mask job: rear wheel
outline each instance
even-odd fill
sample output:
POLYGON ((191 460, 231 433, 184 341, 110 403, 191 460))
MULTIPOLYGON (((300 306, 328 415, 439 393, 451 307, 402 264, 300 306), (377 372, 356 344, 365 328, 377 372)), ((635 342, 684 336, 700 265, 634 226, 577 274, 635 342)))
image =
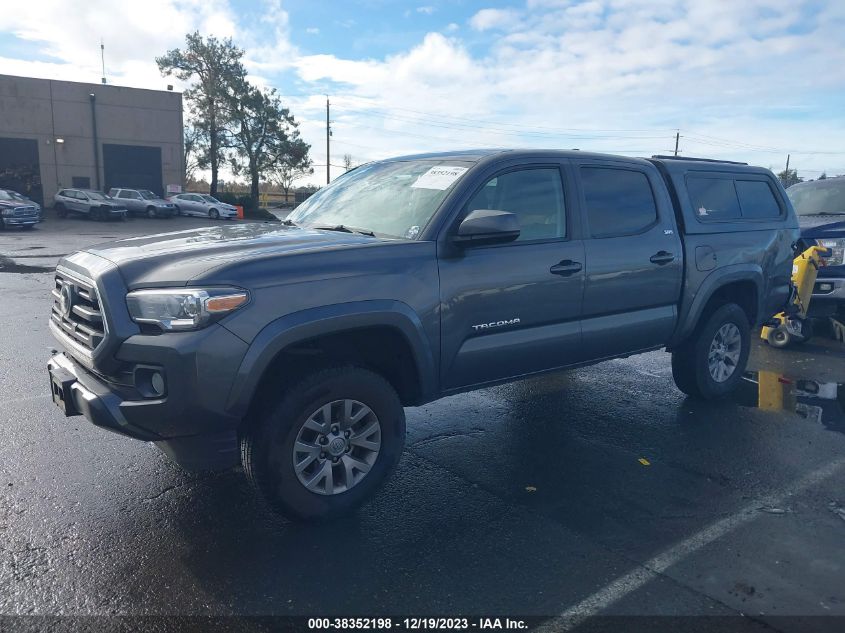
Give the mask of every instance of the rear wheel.
POLYGON ((152 218, 150 219, 156 218, 156 211, 154 207, 150 206, 146 208, 146 210, 148 218, 152 218))
POLYGON ((693 335, 672 352, 672 369, 675 382, 679 389, 690 396, 706 399, 715 399, 726 396, 736 388, 745 370, 750 350, 750 324, 746 314, 737 304, 729 303, 719 307, 697 327, 693 335))
POLYGON ((348 513, 369 498, 393 469, 401 456, 405 432, 404 410, 393 387, 380 375, 360 367, 340 366, 315 372, 290 388, 248 426, 241 438, 242 463, 248 479, 272 507, 288 516, 303 519, 325 519, 348 513))
POLYGON ((213 220, 219 220, 219 213, 217 209, 211 209, 209 212, 209 217, 213 220))

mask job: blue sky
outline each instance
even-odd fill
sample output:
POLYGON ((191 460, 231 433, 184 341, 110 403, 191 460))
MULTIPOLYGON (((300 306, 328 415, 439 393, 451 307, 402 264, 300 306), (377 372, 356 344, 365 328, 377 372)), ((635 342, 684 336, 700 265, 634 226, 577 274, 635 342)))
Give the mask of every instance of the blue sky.
MULTIPOLYGON (((347 152, 356 163, 391 155, 458 147, 517 146, 562 147, 645 155, 672 150, 676 128, 681 130, 681 153, 747 161, 780 169, 791 152, 791 163, 806 177, 845 172, 845 3, 838 0, 535 0, 471 2, 467 0, 402 2, 385 0, 146 0, 142 3, 90 0, 83 5, 62 0, 30 0, 0 22, 0 73, 99 81, 99 40, 105 41, 107 73, 110 83, 151 88, 175 82, 159 77, 153 57, 183 43, 184 33, 193 30, 233 38, 244 50, 253 82, 279 90, 296 116, 317 164, 325 164, 324 111, 326 93, 333 102, 333 162, 338 165, 347 152)), ((318 165, 314 181, 324 179, 324 167, 318 165)))

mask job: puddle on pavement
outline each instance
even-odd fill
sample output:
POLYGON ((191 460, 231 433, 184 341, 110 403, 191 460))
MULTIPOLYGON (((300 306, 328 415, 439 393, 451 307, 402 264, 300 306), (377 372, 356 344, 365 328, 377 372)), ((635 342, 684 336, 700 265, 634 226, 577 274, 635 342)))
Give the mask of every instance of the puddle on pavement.
POLYGON ((55 270, 55 266, 42 266, 25 264, 21 264, 16 262, 10 258, 4 256, 0 256, 0 273, 10 273, 14 274, 33 273, 39 273, 52 272, 55 270))
POLYGON ((745 372, 740 386, 732 397, 738 404, 770 411, 786 411, 793 412, 806 420, 822 424, 830 430, 845 433, 845 384, 832 382, 823 382, 810 379, 792 377, 778 372, 762 371, 745 372))

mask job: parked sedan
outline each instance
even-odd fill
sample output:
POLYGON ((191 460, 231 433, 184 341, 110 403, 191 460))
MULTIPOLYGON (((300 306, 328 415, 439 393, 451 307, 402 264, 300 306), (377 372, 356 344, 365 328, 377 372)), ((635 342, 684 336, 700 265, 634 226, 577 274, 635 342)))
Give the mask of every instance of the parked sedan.
POLYGON ((4 229, 8 227, 19 226, 26 229, 30 229, 41 220, 40 206, 17 193, 10 190, 0 189, 0 229, 4 229))
POLYGON ((207 194, 187 193, 177 194, 168 199, 175 204, 177 210, 177 214, 206 217, 213 219, 230 218, 228 219, 237 218, 237 211, 236 207, 222 202, 207 194))
POLYGON ((85 215, 94 220, 102 221, 111 218, 125 219, 128 210, 125 205, 98 191, 83 189, 62 189, 55 194, 54 204, 58 217, 63 218, 70 213, 75 213, 85 215))
POLYGON ((176 212, 174 204, 160 197, 153 192, 145 189, 113 188, 109 190, 109 196, 116 199, 127 207, 129 213, 133 215, 143 213, 151 218, 162 217, 168 218, 173 216, 176 212))

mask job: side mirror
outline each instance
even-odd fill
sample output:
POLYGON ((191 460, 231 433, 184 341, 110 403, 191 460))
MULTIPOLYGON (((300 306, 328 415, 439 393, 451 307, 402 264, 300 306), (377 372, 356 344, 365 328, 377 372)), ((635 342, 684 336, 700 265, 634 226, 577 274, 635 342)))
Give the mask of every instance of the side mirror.
POLYGON ((464 247, 476 245, 485 245, 510 242, 518 238, 520 234, 519 222, 515 214, 506 211, 483 209, 479 209, 469 213, 459 226, 457 233, 453 238, 453 242, 464 247))

